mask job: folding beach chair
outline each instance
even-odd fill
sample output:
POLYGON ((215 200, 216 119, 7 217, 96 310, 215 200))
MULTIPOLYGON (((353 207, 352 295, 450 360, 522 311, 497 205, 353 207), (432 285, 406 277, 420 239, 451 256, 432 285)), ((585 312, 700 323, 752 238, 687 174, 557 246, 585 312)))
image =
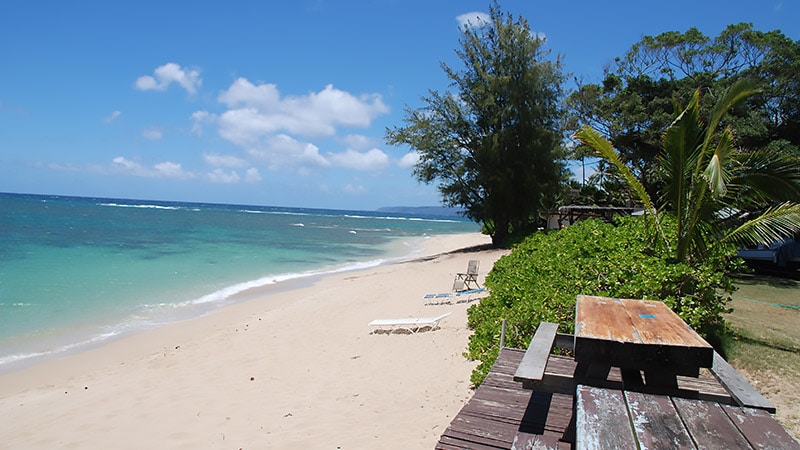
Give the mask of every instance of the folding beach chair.
POLYGON ((480 288, 477 279, 479 267, 479 260, 469 260, 467 271, 464 273, 457 273, 454 280, 453 291, 460 291, 480 288), (474 284, 474 287, 471 285, 474 284))

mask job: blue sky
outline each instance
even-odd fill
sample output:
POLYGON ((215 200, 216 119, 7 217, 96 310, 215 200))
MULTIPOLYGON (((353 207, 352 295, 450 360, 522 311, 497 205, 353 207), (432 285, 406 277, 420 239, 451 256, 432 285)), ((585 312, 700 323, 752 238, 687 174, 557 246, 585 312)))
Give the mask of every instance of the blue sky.
MULTIPOLYGON (((411 175, 409 149, 387 146, 383 139, 387 127, 402 126, 405 107, 418 108, 429 89, 449 89, 440 61, 456 69, 460 19, 488 13, 489 1, 301 0, 286 2, 244 1, 65 1, 11 0, 0 3, 0 192, 10 192, 370 210, 382 206, 439 204, 435 186, 420 185, 411 175)), ((587 81, 599 81, 604 66, 644 36, 694 27, 714 37, 728 24, 748 21, 761 31, 779 29, 792 39, 800 39, 799 0, 627 2, 509 0, 501 2, 501 10, 527 18, 533 31, 547 36, 547 48, 562 56, 568 73, 587 81)))

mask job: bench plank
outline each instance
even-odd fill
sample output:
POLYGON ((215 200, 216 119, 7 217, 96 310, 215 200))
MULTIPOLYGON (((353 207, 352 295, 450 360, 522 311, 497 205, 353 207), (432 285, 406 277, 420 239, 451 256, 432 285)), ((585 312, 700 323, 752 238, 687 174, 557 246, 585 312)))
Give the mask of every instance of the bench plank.
POLYGON ((692 437, 699 448, 740 449, 748 449, 752 448, 739 430, 725 413, 718 403, 677 398, 673 398, 673 403, 692 437))
POLYGON ((558 324, 547 322, 542 322, 538 326, 534 336, 523 358, 514 375, 514 381, 523 382, 524 387, 528 388, 527 383, 533 381, 541 381, 543 377, 549 356, 554 344, 557 332, 558 324))
POLYGON ((557 450, 559 445, 559 440, 558 436, 552 435, 539 435, 521 432, 519 432, 515 435, 511 450, 557 450))
POLYGON ((749 383, 720 355, 714 351, 714 356, 713 365, 711 371, 715 377, 727 390, 733 399, 741 406, 756 408, 762 409, 771 413, 775 413, 776 409, 774 405, 762 395, 749 383))
POLYGON ((651 395, 629 391, 625 393, 635 432, 641 449, 694 449, 695 447, 689 434, 682 422, 673 404, 668 396, 658 395, 651 395))
POLYGON ((749 408, 741 408, 723 405, 723 409, 733 422, 742 432, 754 448, 759 449, 771 449, 800 450, 800 444, 767 412, 761 409, 749 408))
POLYGON ((576 394, 576 450, 585 450, 618 449, 632 449, 636 446, 624 397, 622 391, 604 389, 579 384, 576 394))

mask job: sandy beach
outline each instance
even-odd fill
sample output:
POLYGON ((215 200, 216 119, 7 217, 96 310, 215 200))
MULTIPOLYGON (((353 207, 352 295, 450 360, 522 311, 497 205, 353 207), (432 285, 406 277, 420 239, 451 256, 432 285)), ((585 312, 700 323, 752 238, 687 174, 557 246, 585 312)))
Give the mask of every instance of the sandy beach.
POLYGON ((274 286, 246 293, 247 299, 202 317, 143 332, 83 352, 42 361, 33 366, 0 375, 0 434, 3 448, 49 449, 142 448, 199 449, 327 448, 334 449, 377 448, 431 449, 448 423, 471 395, 469 376, 475 364, 463 358, 470 333, 466 326, 466 310, 472 303, 426 306, 423 294, 450 291, 455 274, 465 270, 470 259, 480 259, 480 282, 492 265, 506 251, 469 249, 490 243, 489 237, 475 233, 426 239, 423 252, 403 262, 388 264, 365 270, 335 274, 294 286, 274 286), (450 311, 437 330, 411 334, 372 334, 368 323, 375 319, 438 316, 450 311))

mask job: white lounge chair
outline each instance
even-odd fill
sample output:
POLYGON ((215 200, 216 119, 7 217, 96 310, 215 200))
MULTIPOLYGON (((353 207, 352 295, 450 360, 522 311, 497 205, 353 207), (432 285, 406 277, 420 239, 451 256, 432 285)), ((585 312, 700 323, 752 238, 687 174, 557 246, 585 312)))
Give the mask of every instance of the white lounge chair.
POLYGON ((411 333, 415 333, 423 328, 430 327, 431 330, 438 328, 439 321, 451 314, 449 312, 440 316, 431 318, 411 318, 389 319, 376 319, 369 323, 369 326, 373 328, 372 334, 378 331, 384 331, 388 333, 398 330, 406 330, 411 333))
POLYGON ((452 304, 451 300, 454 294, 450 293, 432 293, 430 294, 425 294, 424 299, 428 301, 424 305, 435 305, 452 304))
POLYGON ((479 294, 487 293, 486 287, 479 287, 481 288, 467 290, 456 293, 457 303, 468 303, 473 301, 484 297, 475 297, 479 294))
POLYGON ((467 303, 474 300, 476 295, 487 292, 485 287, 474 289, 464 290, 454 293, 432 293, 424 295, 423 299, 428 300, 423 304, 426 306, 437 305, 452 304, 452 299, 455 298, 457 303, 467 303))

